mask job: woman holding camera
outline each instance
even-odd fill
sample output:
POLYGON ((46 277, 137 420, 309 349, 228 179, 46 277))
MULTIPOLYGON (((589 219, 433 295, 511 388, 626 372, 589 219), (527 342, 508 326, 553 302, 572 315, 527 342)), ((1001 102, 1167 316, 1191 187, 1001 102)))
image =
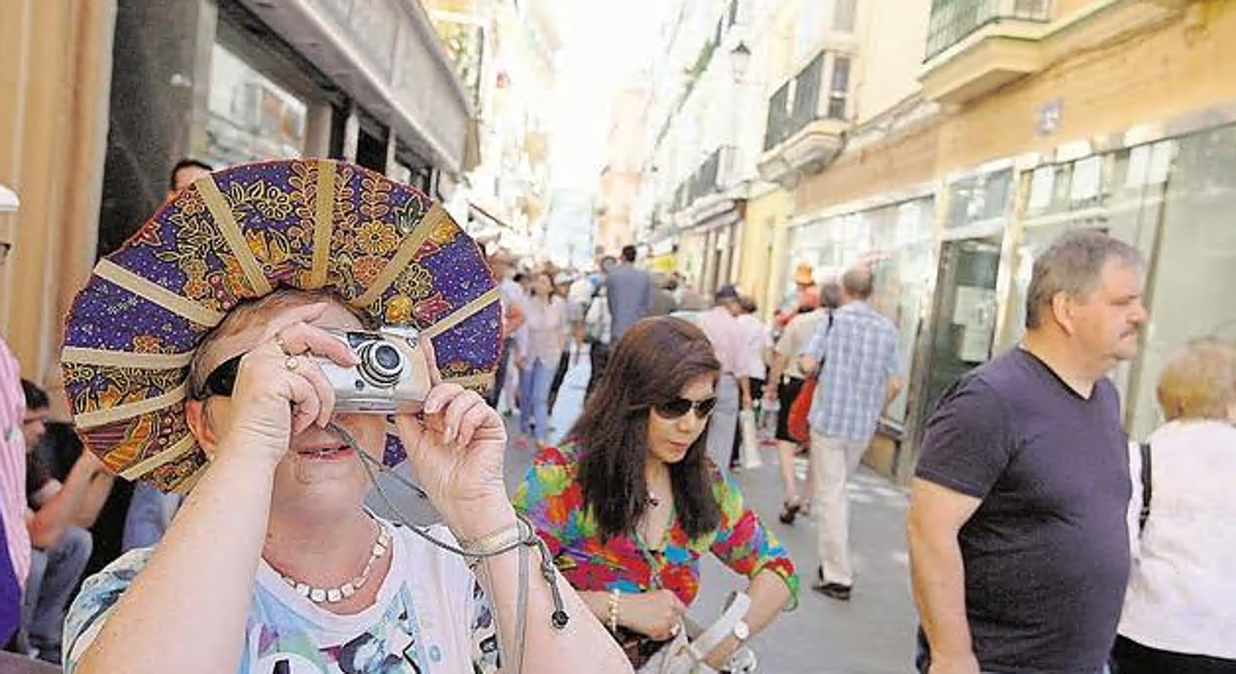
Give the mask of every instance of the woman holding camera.
POLYGON ((796 598, 798 579, 787 553, 745 504, 737 487, 706 456, 704 432, 716 401, 715 386, 721 369, 706 335, 687 321, 669 316, 638 321, 617 343, 607 371, 562 447, 544 449, 537 457, 515 499, 548 544, 559 570, 570 580, 593 613, 610 627, 637 669, 656 655, 666 642, 678 636, 684 614, 699 592, 699 557, 710 552, 735 571, 751 579, 747 592, 753 604, 739 626, 705 656, 707 665, 719 669, 744 642, 772 622, 796 598))
MULTIPOLYGON (((65 671, 82 672, 465 672, 513 671, 513 663, 505 660, 518 649, 526 672, 627 671, 628 665, 580 600, 563 582, 566 625, 551 625, 556 597, 550 583, 532 568, 525 601, 518 597, 521 554, 503 543, 518 540, 521 530, 502 483, 506 435, 500 417, 475 393, 441 379, 427 339, 423 341, 431 385, 418 413, 394 414, 394 430, 384 415, 336 412, 350 391, 335 387, 327 377, 327 369, 354 368, 360 361, 356 352, 330 331, 375 330, 381 321, 397 316, 403 276, 329 277, 324 289, 277 289, 236 303, 209 305, 224 310, 222 320, 204 335, 183 334, 171 318, 142 336, 177 344, 192 344, 182 411, 189 451, 199 447, 208 459, 166 536, 155 549, 129 552, 84 585, 66 623, 65 671), (428 528, 433 537, 477 554, 475 563, 413 535, 410 528, 379 518, 363 505, 372 481, 363 460, 382 461, 389 433, 395 433, 444 525, 428 528), (342 298, 364 296, 365 284, 391 280, 394 290, 371 305, 342 298)), ((220 194, 250 236, 275 235, 281 213, 289 218, 332 213, 330 208, 281 211, 279 205, 316 197, 295 191, 305 184, 337 189, 333 219, 314 241, 355 241, 350 227, 388 219, 363 244, 388 255, 387 269, 424 264, 459 239, 449 223, 423 223, 434 238, 410 239, 407 248, 419 251, 412 264, 376 235, 416 227, 395 219, 419 206, 421 196, 382 177, 336 162, 279 162, 203 178, 168 207, 183 216, 199 192, 218 205, 220 194), (344 197, 360 198, 365 218, 346 217, 344 197), (266 220, 254 224, 231 199, 247 200, 266 220)), ((110 285, 95 283, 82 294, 68 322, 69 342, 116 330, 106 312, 91 313, 92 298, 115 287, 150 290, 158 307, 188 313, 198 310, 132 277, 152 278, 142 246, 175 251, 193 243, 163 210, 123 249, 95 269, 110 285)), ((158 379, 133 374, 116 375, 113 394, 128 403, 83 414, 75 401, 85 437, 97 446, 101 436, 90 434, 91 416, 136 409, 132 404, 158 379)), ((114 361, 99 346, 66 348, 65 362, 114 361)), ((130 367, 154 367, 177 358, 159 349, 132 354, 130 367)), ((87 383, 81 371, 66 368, 71 395, 78 402, 87 383)), ((169 398, 155 395, 138 404, 143 411, 169 398)))

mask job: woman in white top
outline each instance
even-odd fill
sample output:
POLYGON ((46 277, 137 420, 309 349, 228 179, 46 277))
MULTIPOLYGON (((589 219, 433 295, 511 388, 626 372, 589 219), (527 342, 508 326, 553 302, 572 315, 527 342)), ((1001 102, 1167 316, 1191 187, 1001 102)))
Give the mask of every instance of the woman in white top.
MULTIPOLYGON (((383 416, 334 413, 335 395, 315 357, 348 366, 358 363, 353 351, 326 330, 366 328, 355 310, 338 297, 285 289, 234 310, 202 343, 191 365, 186 423, 212 459, 158 548, 130 552, 86 582, 67 619, 65 668, 68 673, 119 672, 498 672, 515 666, 498 660, 497 642, 516 649, 518 557, 512 553, 490 558, 474 568, 363 507, 371 482, 353 449, 327 422, 347 430, 366 454, 382 457, 387 423, 383 416)), ((431 501, 449 525, 430 529, 440 540, 485 540, 517 521, 501 480, 506 435, 500 418, 477 394, 440 381, 435 367, 422 415, 396 414, 394 423, 431 501)), ((562 631, 550 627, 551 589, 542 581, 527 586, 523 667, 530 672, 629 671, 627 662, 575 594, 561 582, 570 621, 562 631)))
POLYGON ((548 431, 548 399, 553 377, 566 344, 568 329, 565 301, 555 294, 553 275, 546 271, 536 273, 525 308, 528 336, 526 349, 520 354, 521 430, 524 434, 532 434, 539 446, 546 443, 548 431))
POLYGON ((1236 345, 1209 341, 1192 345, 1169 361, 1158 382, 1157 396, 1167 422, 1149 437, 1151 473, 1149 515, 1139 533, 1138 514, 1143 504, 1140 451, 1133 445, 1133 493, 1130 525, 1134 560, 1114 654, 1119 674, 1236 673, 1236 575, 1231 572, 1236 553, 1236 499, 1232 495, 1236 475, 1236 345))

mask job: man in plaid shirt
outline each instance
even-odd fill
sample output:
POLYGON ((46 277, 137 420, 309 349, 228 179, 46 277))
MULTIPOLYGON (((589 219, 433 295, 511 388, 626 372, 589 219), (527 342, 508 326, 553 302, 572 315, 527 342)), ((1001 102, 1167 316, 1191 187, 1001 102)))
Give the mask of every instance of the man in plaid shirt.
POLYGON ((819 371, 819 382, 813 399, 809 418, 811 430, 810 452, 814 469, 818 550, 821 562, 819 576, 812 589, 835 599, 848 600, 854 582, 848 541, 849 507, 846 484, 856 469, 874 434, 881 410, 901 391, 902 383, 897 373, 897 332, 893 323, 868 305, 874 284, 873 272, 867 268, 854 268, 842 276, 843 306, 834 312, 832 321, 821 321, 800 355, 800 367, 809 376, 819 371))

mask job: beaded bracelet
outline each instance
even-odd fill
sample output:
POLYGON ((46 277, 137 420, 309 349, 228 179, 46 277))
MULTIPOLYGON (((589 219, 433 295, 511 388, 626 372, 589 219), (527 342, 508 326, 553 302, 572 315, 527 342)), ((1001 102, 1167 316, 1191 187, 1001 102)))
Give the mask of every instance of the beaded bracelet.
POLYGON ((608 620, 611 633, 617 633, 619 613, 619 602, 621 594, 619 589, 615 588, 610 591, 608 606, 608 620))

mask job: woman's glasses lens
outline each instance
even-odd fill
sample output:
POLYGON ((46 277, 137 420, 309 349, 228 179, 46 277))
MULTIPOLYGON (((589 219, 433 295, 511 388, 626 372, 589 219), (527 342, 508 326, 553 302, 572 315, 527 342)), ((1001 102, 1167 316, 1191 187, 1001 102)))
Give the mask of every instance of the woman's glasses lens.
POLYGON ((196 397, 200 400, 210 396, 230 397, 232 395, 241 359, 244 354, 240 354, 225 361, 218 366, 206 377, 201 390, 196 397))
POLYGON ((668 419, 676 419, 694 409, 698 419, 702 419, 710 415, 715 406, 717 401, 716 397, 710 397, 698 401, 694 401, 684 398, 679 398, 655 406, 657 413, 661 416, 668 419))

